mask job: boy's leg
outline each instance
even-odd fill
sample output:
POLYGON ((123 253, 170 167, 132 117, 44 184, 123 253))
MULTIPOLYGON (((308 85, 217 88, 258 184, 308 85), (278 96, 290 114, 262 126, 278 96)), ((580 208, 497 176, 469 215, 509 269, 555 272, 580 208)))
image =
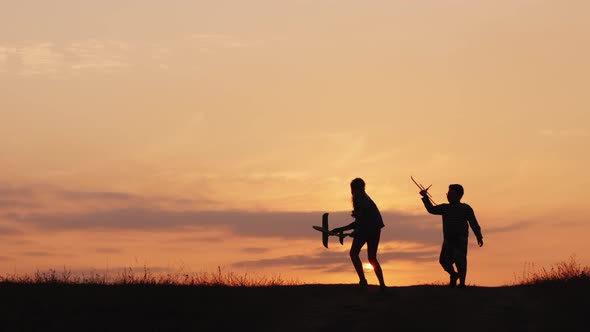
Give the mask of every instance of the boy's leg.
POLYGON ((445 239, 442 246, 440 255, 439 262, 445 271, 449 273, 450 279, 450 287, 454 287, 458 278, 458 274, 454 269, 453 264, 454 262, 453 247, 452 243, 445 239))
POLYGON ((375 273, 379 281, 380 287, 385 287, 385 284, 382 269, 377 259, 377 251, 379 243, 380 237, 380 231, 368 239, 367 243, 368 257, 370 263, 373 267, 375 273))
POLYGON ((366 240, 359 236, 355 236, 352 243, 351 248, 349 253, 354 267, 358 275, 360 282, 360 286, 367 285, 367 281, 365 277, 361 261, 359 256, 361 248, 365 244, 366 240))
POLYGON ((439 262, 445 271, 446 271, 451 275, 457 274, 456 273, 453 266, 454 261, 453 256, 453 249, 451 243, 446 240, 444 240, 441 250, 440 256, 439 258, 439 262))
POLYGON ((466 276, 467 268, 467 254, 468 240, 465 236, 465 238, 460 238, 454 243, 453 254, 455 263, 457 267, 460 284, 461 287, 465 287, 466 276))

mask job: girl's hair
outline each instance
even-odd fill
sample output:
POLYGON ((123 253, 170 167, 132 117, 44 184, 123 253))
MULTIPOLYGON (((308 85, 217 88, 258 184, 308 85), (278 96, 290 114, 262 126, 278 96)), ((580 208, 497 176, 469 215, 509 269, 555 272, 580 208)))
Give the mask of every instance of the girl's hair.
MULTIPOLYGON (((364 193, 365 189, 365 181, 360 178, 355 178, 355 179, 351 181, 350 185, 353 190, 353 192, 358 192, 360 191, 364 193)), ((360 197, 353 195, 352 198, 352 202, 354 210, 358 210, 357 209, 360 197)))
POLYGON ((360 190, 364 191, 365 189, 365 181, 360 178, 356 178, 352 180, 350 184, 351 188, 357 191, 361 191, 360 190))

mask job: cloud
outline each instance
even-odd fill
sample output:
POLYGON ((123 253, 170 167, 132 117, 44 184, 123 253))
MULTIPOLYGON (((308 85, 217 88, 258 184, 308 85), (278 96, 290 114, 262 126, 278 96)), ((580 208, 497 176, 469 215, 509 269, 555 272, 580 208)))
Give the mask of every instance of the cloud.
POLYGON ((171 49, 157 44, 155 44, 151 46, 151 58, 155 60, 160 60, 169 57, 172 53, 171 49))
POLYGON ((193 34, 193 35, 164 43, 130 43, 119 40, 93 38, 82 40, 75 40, 59 44, 49 41, 28 41, 0 44, 0 72, 4 73, 11 70, 24 77, 41 76, 47 76, 55 78, 65 78, 90 73, 114 73, 131 68, 137 65, 146 64, 161 71, 169 70, 175 62, 173 56, 187 53, 186 47, 192 52, 211 53, 220 50, 240 49, 263 44, 261 40, 243 40, 230 35, 216 34, 193 34), (184 48, 183 53, 174 51, 179 48, 184 48))
POLYGON ((104 40, 91 39, 72 43, 64 49, 73 59, 70 68, 77 71, 86 69, 91 70, 100 70, 104 71, 120 69, 131 66, 129 62, 127 53, 131 48, 129 44, 120 41, 104 40))
MULTIPOLYGON (((247 211, 239 210, 201 210, 194 207, 211 206, 213 202, 205 197, 192 199, 161 197, 147 197, 131 193, 104 191, 79 191, 46 185, 17 186, 6 184, 0 184, 0 211, 0 217, 11 222, 16 222, 20 225, 43 231, 101 230, 176 231, 191 229, 209 230, 254 238, 319 239, 320 234, 310 227, 321 224, 322 211, 312 212, 247 211), (35 202, 35 207, 31 208, 31 202, 35 202)), ((441 238, 440 223, 437 217, 425 214, 417 216, 394 211, 382 212, 386 226, 381 234, 384 241, 390 240, 431 243, 439 243, 441 238)), ((330 217, 332 227, 345 225, 353 221, 348 212, 331 212, 330 217)), ((210 233, 202 238, 179 239, 179 241, 220 241, 221 237, 212 237, 210 233)))
POLYGON ((32 208, 40 206, 34 202, 14 199, 4 199, 0 198, 0 209, 7 208, 32 208))
POLYGON ((25 197, 30 196, 33 192, 33 190, 29 187, 20 186, 20 187, 5 183, 0 183, 0 197, 4 196, 17 197, 25 197))
POLYGON ((21 235, 25 233, 20 230, 19 230, 14 227, 0 225, 0 237, 8 236, 21 235))
POLYGON ((52 256, 52 253, 45 251, 27 251, 25 252, 19 253, 24 256, 37 257, 45 257, 52 256))
POLYGON ((560 228, 569 227, 579 227, 588 225, 588 222, 586 221, 578 221, 568 220, 566 221, 562 221, 554 222, 553 224, 557 226, 557 224, 560 228))
POLYGON ((189 40, 194 41, 201 50, 205 52, 221 48, 225 49, 242 48, 259 45, 263 42, 259 41, 248 41, 239 39, 233 36, 220 34, 194 34, 189 37, 189 40))
POLYGON ((110 202, 115 201, 121 201, 128 202, 139 201, 142 199, 140 196, 127 193, 116 192, 100 191, 80 191, 64 190, 62 191, 56 191, 56 193, 64 199, 80 201, 95 200, 110 202))
MULTIPOLYGON (((232 264, 233 267, 240 268, 251 268, 282 267, 286 266, 297 269, 309 269, 327 272, 336 272, 349 271, 351 268, 348 254, 335 251, 320 251, 313 255, 289 255, 280 257, 265 259, 241 261, 232 264)), ((378 259, 381 264, 404 261, 419 262, 426 262, 437 261, 439 253, 437 249, 408 250, 398 249, 389 249, 378 253, 378 259)))
POLYGON ((185 236, 177 238, 173 241, 178 242, 192 242, 190 243, 200 242, 218 243, 226 241, 225 240, 225 239, 221 237, 204 236, 185 236))
MULTIPOLYGON (((320 225, 322 212, 253 212, 237 210, 213 211, 204 211, 188 210, 176 211, 159 208, 130 207, 75 213, 60 212, 56 213, 34 213, 14 217, 17 222, 43 230, 56 231, 81 230, 112 230, 175 231, 193 228, 210 229, 221 229, 236 235, 262 238, 266 237, 292 239, 318 239, 320 234, 312 229, 311 225, 320 225)), ((384 212, 383 216, 386 224, 381 237, 386 241, 393 240, 429 243, 439 243, 441 238, 439 224, 430 216, 415 216, 397 212, 384 212)), ((350 223, 352 220, 348 212, 336 212, 331 214, 332 223, 333 227, 350 223)))
MULTIPOLYGON (((216 210, 218 211, 193 209, 203 202, 176 198, 158 197, 146 197, 130 193, 105 191, 80 191, 65 189, 53 186, 36 186, 24 187, 0 185, 0 216, 10 224, 0 225, 0 236, 21 235, 20 227, 39 231, 166 231, 170 232, 189 231, 203 236, 186 234, 178 238, 176 242, 221 242, 228 236, 319 241, 320 233, 312 229, 312 225, 320 225, 323 212, 216 210), (76 210, 54 211, 60 201, 65 201, 76 210), (39 198, 51 195, 52 199, 44 207, 39 198), (32 207, 30 202, 35 202, 44 208, 32 207)), ((440 224, 440 217, 426 214, 413 215, 398 211, 382 211, 386 226, 382 231, 382 244, 391 241, 415 243, 426 245, 439 245, 442 241, 442 228, 440 224)), ((483 225, 483 234, 514 232, 536 226, 538 223, 531 221, 520 221, 515 223, 496 227, 483 225)), ((353 221, 348 212, 330 212, 330 223, 332 227, 343 226, 353 221)), ((246 251, 254 254, 263 252, 263 248, 247 248, 246 251)), ((336 239, 332 238, 330 243, 336 243, 336 239)))
POLYGON ((231 264, 232 267, 239 268, 249 268, 254 267, 258 268, 275 267, 282 267, 287 266, 299 269, 310 269, 324 271, 328 266, 336 264, 343 258, 343 253, 334 251, 322 251, 315 255, 291 255, 274 258, 242 261, 231 264))
POLYGON ((96 248, 96 252, 99 253, 122 253, 123 251, 123 250, 116 248, 96 248))
POLYGON ((29 188, 13 186, 5 183, 0 183, 0 211, 4 211, 11 210, 15 208, 29 208, 37 207, 38 205, 34 198, 34 192, 29 188))
POLYGON ((64 55, 56 49, 54 44, 47 42, 42 42, 38 43, 32 43, 26 44, 20 47, 16 48, 15 54, 20 57, 21 66, 20 75, 24 76, 43 75, 49 75, 54 76, 62 69, 64 55))
POLYGON ((247 253, 254 254, 259 254, 266 253, 271 251, 271 249, 267 248, 256 247, 252 247, 250 248, 244 248, 240 251, 247 253))
POLYGON ((88 40, 71 42, 65 45, 57 45, 51 42, 43 41, 29 41, 18 43, 0 45, 0 71, 4 72, 8 71, 7 64, 10 58, 14 57, 14 63, 16 67, 16 72, 21 76, 47 76, 56 77, 78 73, 82 70, 91 70, 104 72, 118 70, 132 65, 128 60, 128 54, 131 46, 126 43, 118 41, 90 39, 88 40))
POLYGON ((13 53, 14 50, 6 47, 0 46, 0 73, 5 72, 6 70, 6 63, 8 62, 8 58, 11 53, 13 53))
POLYGON ((522 222, 518 222, 511 224, 503 226, 491 227, 481 230, 484 234, 491 233, 501 233, 517 231, 527 229, 532 227, 536 225, 537 224, 531 221, 524 221, 522 222))
POLYGON ((97 207, 108 206, 112 208, 117 207, 131 207, 138 206, 145 207, 154 206, 152 207, 171 206, 178 207, 189 206, 193 207, 208 204, 214 204, 217 202, 205 197, 182 198, 150 196, 144 196, 132 193, 108 191, 89 191, 73 190, 51 185, 25 185, 17 186, 0 182, 0 212, 4 211, 6 217, 6 211, 10 210, 14 211, 29 212, 33 210, 53 209, 55 205, 67 203, 75 206, 81 209, 92 209, 97 207))
POLYGON ((578 129, 564 129, 560 130, 546 129, 540 130, 539 133, 540 135, 545 137, 564 138, 585 138, 590 137, 590 131, 585 129, 581 129, 577 128, 578 129))
POLYGON ((378 258, 380 262, 390 262, 403 261, 422 262, 426 262, 437 261, 439 257, 440 253, 438 247, 437 249, 417 250, 403 251, 391 250, 383 253, 379 253, 378 258))

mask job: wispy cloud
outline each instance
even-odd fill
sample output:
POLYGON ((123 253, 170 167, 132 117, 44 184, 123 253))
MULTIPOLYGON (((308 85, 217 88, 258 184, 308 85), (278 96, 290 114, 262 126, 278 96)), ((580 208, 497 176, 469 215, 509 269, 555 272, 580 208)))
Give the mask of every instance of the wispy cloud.
POLYGON ((4 199, 0 198, 0 209, 5 208, 32 208, 40 206, 37 203, 30 201, 14 199, 4 199))
POLYGON ((80 72, 82 70, 89 70, 105 72, 121 69, 131 65, 128 60, 128 53, 130 46, 126 43, 117 41, 89 39, 89 40, 72 42, 65 45, 58 45, 52 42, 40 41, 31 41, 19 43, 0 45, 0 71, 7 72, 9 60, 13 57, 14 69, 19 75, 27 77, 34 76, 41 76, 62 77, 80 72))
POLYGON ((188 242, 192 243, 199 242, 220 243, 225 241, 225 239, 221 237, 203 236, 183 236, 175 239, 174 241, 178 243, 179 242, 188 242))
POLYGON ((578 138, 585 138, 590 137, 590 131, 586 129, 575 128, 573 129, 562 129, 558 130, 548 129, 544 129, 539 131, 540 135, 545 137, 578 138))
POLYGON ((166 58, 170 56, 172 52, 170 48, 159 44, 153 44, 151 47, 151 58, 156 60, 160 60, 166 58))
POLYGON ((47 251, 26 251, 19 254, 23 256, 36 257, 45 257, 52 256, 52 253, 51 253, 47 251))
POLYGON ((47 76, 57 78, 65 78, 77 75, 95 73, 113 73, 120 72, 138 65, 148 65, 161 70, 169 70, 174 63, 173 56, 186 55, 192 56, 196 53, 210 53, 218 51, 234 49, 242 49, 263 44, 261 40, 245 40, 233 36, 221 34, 193 34, 188 36, 162 43, 134 43, 118 40, 93 38, 84 40, 76 40, 58 44, 51 41, 28 41, 0 44, 0 73, 12 71, 23 77, 40 76, 47 76))
MULTIPOLYGON (((256 212, 235 210, 215 211, 182 210, 177 211, 154 207, 150 208, 131 207, 74 213, 61 212, 57 213, 34 213, 13 217, 18 222, 41 230, 52 231, 85 230, 128 230, 151 231, 161 230, 176 231, 194 228, 214 229, 221 229, 236 235, 261 238, 310 239, 317 239, 319 234, 310 227, 321 223, 322 212, 256 212)), ((382 235, 384 240, 408 241, 426 243, 438 243, 441 237, 438 225, 431 216, 415 216, 397 212, 383 212, 386 225, 382 235)), ((352 221, 348 212, 333 212, 332 217, 334 226, 347 224, 352 221)))
POLYGON ((4 225, 0 225, 0 237, 7 236, 21 235, 25 233, 21 231, 22 230, 17 229, 15 225, 10 226, 4 225))
POLYGON ((15 51, 16 50, 12 49, 8 48, 9 47, 0 46, 0 73, 5 72, 6 70, 6 64, 8 60, 9 55, 15 51))
POLYGON ((4 196, 17 197, 27 197, 33 193, 33 191, 30 187, 24 186, 17 186, 5 183, 0 183, 0 197, 4 196))
POLYGON ((54 44, 47 42, 41 42, 39 43, 28 43, 22 46, 15 48, 15 54, 20 57, 21 66, 20 75, 24 76, 45 75, 55 76, 61 71, 64 64, 64 54, 56 49, 54 44))
POLYGON ((188 39, 194 42, 199 49, 204 52, 208 52, 217 49, 224 49, 243 48, 260 45, 263 43, 259 40, 244 40, 233 36, 220 34, 192 34, 188 39))
MULTIPOLYGON (((310 211, 306 212, 290 211, 211 210, 197 207, 210 206, 211 201, 206 198, 187 199, 163 197, 146 197, 131 193, 103 191, 79 191, 50 186, 27 186, 20 187, 3 184, 0 188, 0 215, 10 224, 0 229, 0 234, 19 234, 13 226, 28 227, 42 231, 111 230, 148 231, 180 231, 192 229, 207 229, 235 235, 255 238, 318 239, 320 234, 310 227, 320 224, 323 211, 310 211), (76 209, 54 207, 66 204, 76 209)), ((397 211, 381 211, 386 225, 382 232, 382 241, 401 241, 431 245, 438 245, 442 238, 439 217, 426 214, 415 215, 397 211)), ((514 231, 533 227, 537 223, 523 221, 494 228, 483 225, 484 234, 514 231)), ((330 212, 330 222, 333 227, 345 225, 352 221, 348 211, 330 212)), ((179 241, 219 241, 219 238, 179 238, 179 241)))
POLYGON ((96 252, 99 253, 119 253, 123 252, 123 250, 118 248, 96 248, 96 252))
MULTIPOLYGON (((286 266, 297 269, 310 269, 327 272, 337 272, 350 271, 350 263, 346 257, 342 252, 321 250, 312 255, 290 255, 267 259, 249 260, 234 263, 232 266, 238 268, 244 268, 255 267, 259 268, 272 267, 279 267, 286 266)), ((378 258, 381 264, 393 262, 407 261, 414 262, 428 262, 435 261, 438 257, 438 250, 433 249, 415 250, 404 250, 398 249, 394 250, 390 249, 379 253, 378 258)))
POLYGON ((293 268, 306 269, 313 269, 321 271, 324 271, 328 268, 338 264, 337 262, 342 259, 343 254, 341 252, 333 251, 323 251, 313 255, 290 255, 273 258, 250 260, 236 262, 231 265, 232 267, 241 268, 258 267, 256 268, 275 267, 281 267, 288 266, 293 268))
POLYGON ((61 194, 64 198, 68 199, 85 200, 104 200, 108 201, 117 200, 125 200, 123 201, 138 200, 139 196, 127 193, 115 192, 93 192, 75 191, 71 191, 62 191, 61 194))
POLYGON ((73 58, 70 68, 77 71, 82 70, 115 70, 131 66, 131 64, 128 59, 128 51, 131 49, 130 44, 118 41, 92 39, 84 41, 72 43, 65 48, 66 53, 73 58))
MULTIPOLYGON (((207 198, 186 199, 163 197, 147 197, 133 193, 102 191, 80 191, 50 186, 18 186, 3 184, 0 187, 0 216, 4 222, 0 226, 0 236, 9 237, 22 235, 21 229, 43 232, 86 231, 156 231, 179 232, 194 230, 207 230, 209 233, 200 237, 192 235, 179 236, 177 242, 197 241, 220 242, 226 236, 231 235, 240 237, 319 241, 321 235, 310 226, 321 224, 321 215, 326 211, 256 211, 234 210, 211 210, 199 208, 209 206, 207 198)), ((438 246, 442 239, 440 217, 424 214, 415 215, 397 211, 381 211, 386 225, 382 232, 382 242, 386 243, 390 241, 414 243, 426 246, 438 246)), ((482 225, 484 234, 513 232, 534 227, 539 223, 526 220, 500 226, 482 225)), ((341 226, 349 223, 353 220, 349 212, 337 211, 330 213, 330 223, 332 227, 341 226)), ((251 254, 265 253, 265 249, 260 247, 250 247, 243 250, 251 254)), ((401 251, 395 250, 396 256, 401 251)))
POLYGON ((485 229, 485 234, 492 233, 499 233, 512 232, 522 230, 529 229, 537 224, 531 221, 523 221, 519 222, 516 222, 508 225, 502 226, 493 226, 485 229))
POLYGON ((271 249, 267 248, 255 247, 251 247, 249 248, 243 248, 241 251, 245 253, 254 254, 260 254, 267 253, 271 251, 271 249))
POLYGON ((74 190, 51 185, 27 185, 17 186, 0 182, 0 212, 17 211, 29 213, 36 210, 55 210, 55 205, 72 204, 83 210, 92 210, 98 207, 107 206, 111 208, 120 207, 159 207, 164 206, 181 208, 189 206, 193 207, 205 204, 212 204, 216 202, 205 197, 201 196, 190 198, 181 198, 154 196, 145 196, 133 193, 106 191, 90 191, 74 190))

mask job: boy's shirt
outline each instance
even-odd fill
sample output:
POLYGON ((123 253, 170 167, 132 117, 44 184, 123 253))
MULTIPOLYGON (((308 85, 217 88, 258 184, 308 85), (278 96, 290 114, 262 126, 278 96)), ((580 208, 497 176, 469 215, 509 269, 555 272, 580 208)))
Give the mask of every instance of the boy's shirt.
POLYGON ((355 233, 362 234, 373 233, 381 229, 384 225, 382 217, 378 208, 371 198, 367 195, 363 197, 360 197, 357 203, 357 207, 353 213, 354 218, 355 216, 355 221, 351 224, 355 230, 355 233))
POLYGON ((428 212, 435 215, 442 215, 443 229, 443 235, 445 239, 451 239, 459 237, 468 237, 468 228, 470 227, 478 239, 482 238, 481 229, 480 225, 478 223, 473 210, 469 205, 464 203, 450 204, 442 204, 434 206, 427 197, 423 197, 422 200, 428 212))

